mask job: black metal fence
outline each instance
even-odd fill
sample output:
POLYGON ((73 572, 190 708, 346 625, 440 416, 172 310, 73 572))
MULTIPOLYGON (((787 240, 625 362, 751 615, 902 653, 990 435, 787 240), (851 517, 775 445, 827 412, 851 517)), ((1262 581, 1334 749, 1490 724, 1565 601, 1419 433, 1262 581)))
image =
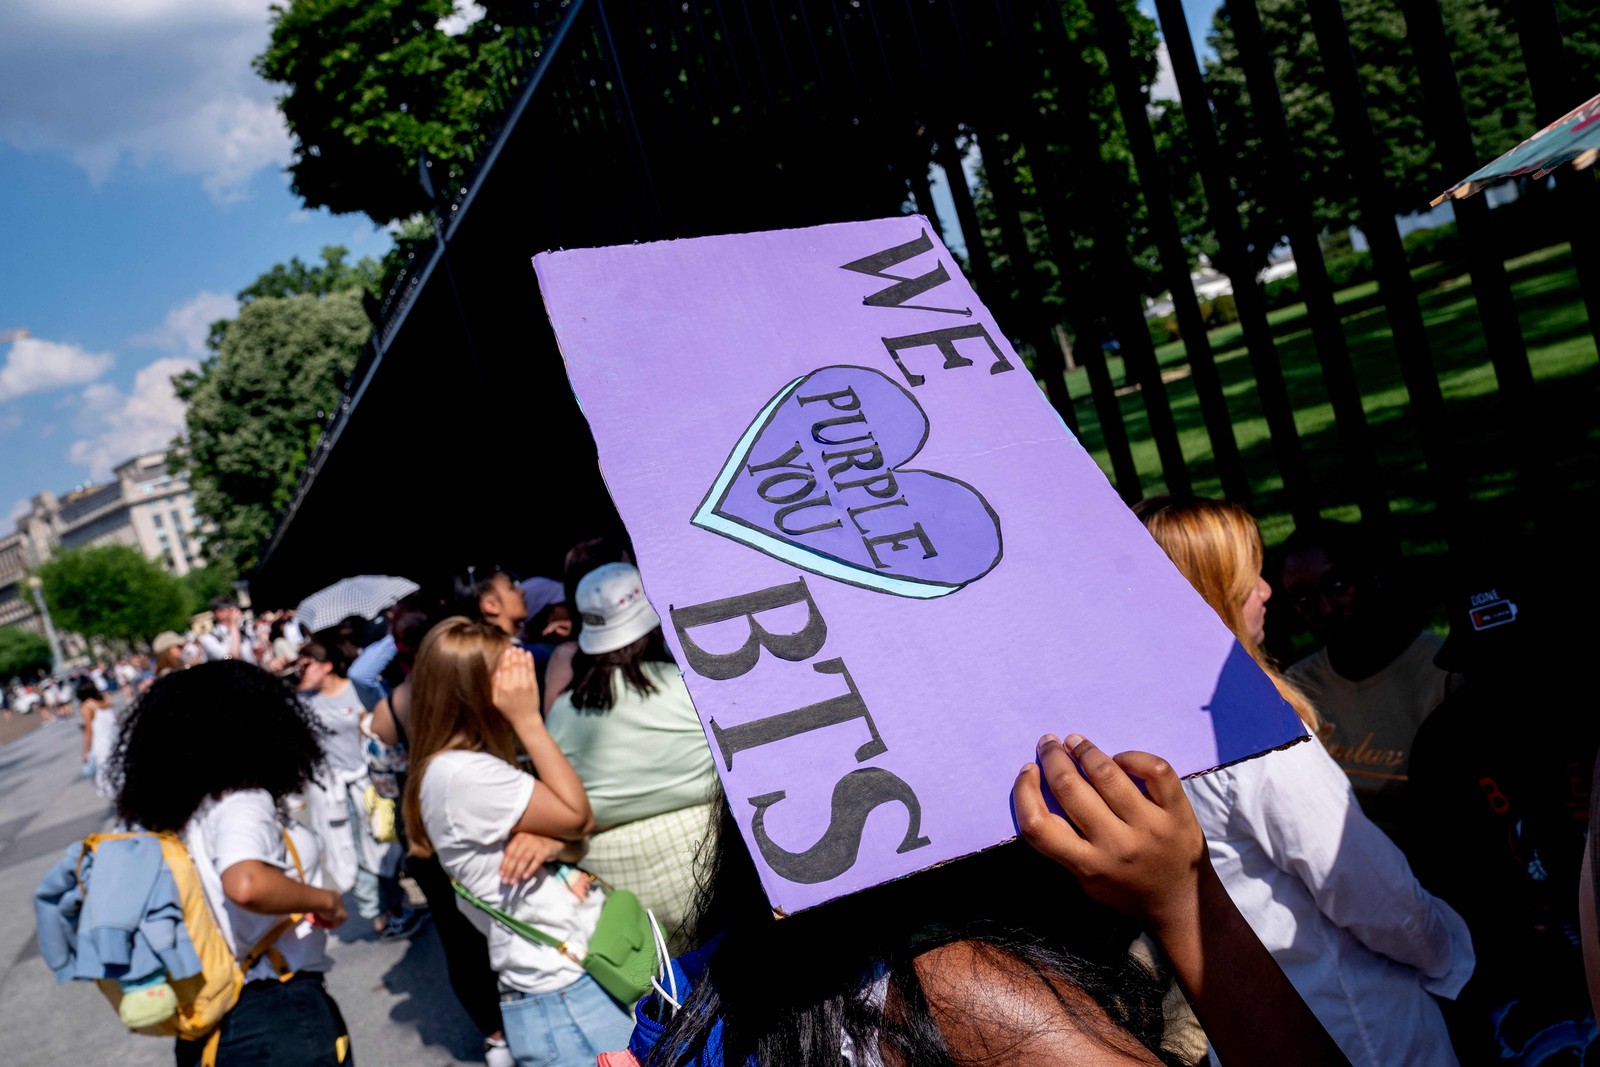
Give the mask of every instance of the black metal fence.
MULTIPOLYGON (((1439 329, 1429 329, 1393 212, 1339 0, 1306 0, 1377 281, 1377 295, 1342 304, 1326 267, 1310 205, 1292 180, 1282 182, 1270 206, 1294 255, 1315 365, 1291 368, 1238 213, 1239 194, 1180 0, 1154 0, 1182 103, 1186 143, 1181 167, 1158 146, 1148 106, 1149 57, 1136 53, 1123 0, 690 1, 535 3, 521 72, 507 72, 502 122, 469 172, 437 176, 441 241, 421 249, 383 309, 370 357, 358 371, 262 566, 262 579, 286 589, 341 569, 314 548, 355 496, 388 487, 427 505, 405 512, 429 553, 480 553, 484 533, 450 525, 452 506, 493 491, 492 464, 414 449, 407 464, 391 463, 394 425, 438 426, 445 406, 470 423, 513 398, 522 421, 498 454, 524 465, 551 513, 496 536, 525 556, 543 558, 585 526, 576 513, 607 507, 527 263, 535 251, 822 223, 918 210, 964 253, 969 279, 1029 361, 1049 399, 1130 502, 1157 489, 1225 494, 1274 519, 1268 534, 1319 513, 1355 514, 1393 539, 1473 548, 1488 506, 1522 506, 1527 493, 1594 486, 1594 353, 1563 370, 1558 418, 1531 370, 1523 328, 1538 308, 1518 307, 1493 215, 1481 200, 1462 203, 1456 217, 1474 301, 1448 342, 1468 337, 1490 355, 1497 389, 1457 406, 1441 385, 1439 329), (1217 344, 1189 280, 1192 240, 1174 209, 1175 186, 1199 176, 1219 265, 1232 281, 1240 338, 1217 344), (1376 427, 1345 331, 1354 314, 1386 317, 1404 425, 1376 427), (1170 296, 1183 351, 1159 348, 1145 320, 1147 276, 1132 250, 1147 245, 1170 296), (1331 404, 1331 426, 1302 425, 1296 410, 1331 404), (1476 446, 1487 423, 1498 427, 1493 457, 1476 446), (983 178, 975 196, 965 169, 981 158, 983 178)), ((1437 0, 1402 3, 1442 170, 1459 177, 1483 161, 1471 140, 1437 0)), ((1268 166, 1287 168, 1295 144, 1254 0, 1232 0, 1226 9, 1246 67, 1252 121, 1268 166)), ((1543 122, 1589 93, 1562 82, 1563 43, 1552 0, 1518 0, 1516 24, 1543 122)), ((1564 224, 1591 330, 1600 293, 1590 175, 1560 174, 1552 201, 1564 224)), ((393 570, 418 569, 397 546, 393 570)))

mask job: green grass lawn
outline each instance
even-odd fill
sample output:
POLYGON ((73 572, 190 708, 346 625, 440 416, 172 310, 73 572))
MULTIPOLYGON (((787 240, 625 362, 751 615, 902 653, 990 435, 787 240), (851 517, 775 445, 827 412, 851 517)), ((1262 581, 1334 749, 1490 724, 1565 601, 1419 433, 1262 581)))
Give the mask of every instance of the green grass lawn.
MULTIPOLYGON (((1569 246, 1559 245, 1507 262, 1537 391, 1536 441, 1520 441, 1504 414, 1469 278, 1457 268, 1436 264, 1413 271, 1445 402, 1451 450, 1467 482, 1472 519, 1517 525, 1518 517, 1594 489, 1600 470, 1600 413, 1595 400, 1600 372, 1569 246)), ((1443 547, 1443 536, 1389 326, 1375 283, 1364 283, 1337 293, 1343 325, 1391 509, 1408 553, 1429 555, 1443 547)), ((1354 488, 1342 461, 1318 358, 1303 303, 1269 314, 1297 426, 1325 516, 1353 520, 1359 516, 1354 488)), ((1292 527, 1240 328, 1235 324, 1209 332, 1236 437, 1255 494, 1254 507, 1269 545, 1283 539, 1292 527)), ((1223 495, 1192 379, 1184 374, 1166 385, 1196 493, 1223 495)), ((1165 489, 1142 395, 1134 389, 1118 398, 1145 493, 1165 489)), ((1084 369, 1066 374, 1082 441, 1109 475, 1111 467, 1084 369)), ((1163 373, 1186 370, 1187 358, 1181 341, 1157 349, 1163 373)), ((1120 358, 1110 358, 1110 371, 1118 387, 1128 381, 1120 358)))

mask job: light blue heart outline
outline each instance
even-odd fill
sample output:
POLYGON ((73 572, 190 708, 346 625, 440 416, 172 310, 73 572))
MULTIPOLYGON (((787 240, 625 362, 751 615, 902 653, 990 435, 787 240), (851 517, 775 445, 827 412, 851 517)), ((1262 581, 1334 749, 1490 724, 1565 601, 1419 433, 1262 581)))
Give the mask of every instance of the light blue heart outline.
POLYGON ((789 382, 763 407, 740 438, 721 469, 717 478, 691 518, 692 525, 721 535, 813 573, 844 583, 904 597, 924 600, 938 598, 960 590, 969 582, 953 585, 928 583, 871 573, 858 566, 727 519, 716 513, 716 508, 743 464, 754 441, 766 426, 772 414, 800 384, 813 375, 812 371, 789 382))

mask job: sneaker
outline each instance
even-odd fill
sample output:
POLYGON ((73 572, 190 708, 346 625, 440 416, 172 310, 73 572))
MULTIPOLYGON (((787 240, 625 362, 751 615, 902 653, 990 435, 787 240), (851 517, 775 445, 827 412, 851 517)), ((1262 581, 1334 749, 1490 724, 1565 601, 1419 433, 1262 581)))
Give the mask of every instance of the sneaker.
POLYGON ((515 1067, 515 1060, 504 1038, 486 1038, 484 1042, 484 1058, 486 1067, 515 1067))
POLYGON ((383 928, 376 933, 380 940, 393 940, 407 938, 414 934, 430 916, 427 910, 406 907, 400 913, 391 915, 383 928))

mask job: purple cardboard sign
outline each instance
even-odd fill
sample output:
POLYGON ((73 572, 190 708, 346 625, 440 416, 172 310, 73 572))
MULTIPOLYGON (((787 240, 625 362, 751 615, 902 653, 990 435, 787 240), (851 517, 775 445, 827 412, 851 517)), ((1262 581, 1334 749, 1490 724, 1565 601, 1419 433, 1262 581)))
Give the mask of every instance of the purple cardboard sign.
POLYGON ((924 219, 915 216, 793 230, 540 254, 533 262, 570 378, 595 437, 606 482, 633 540, 644 581, 703 722, 721 778, 775 908, 788 914, 1014 838, 1008 790, 1041 733, 1080 731, 1106 750, 1148 749, 1191 775, 1302 737, 1295 713, 1151 539, 1062 423, 924 219))

